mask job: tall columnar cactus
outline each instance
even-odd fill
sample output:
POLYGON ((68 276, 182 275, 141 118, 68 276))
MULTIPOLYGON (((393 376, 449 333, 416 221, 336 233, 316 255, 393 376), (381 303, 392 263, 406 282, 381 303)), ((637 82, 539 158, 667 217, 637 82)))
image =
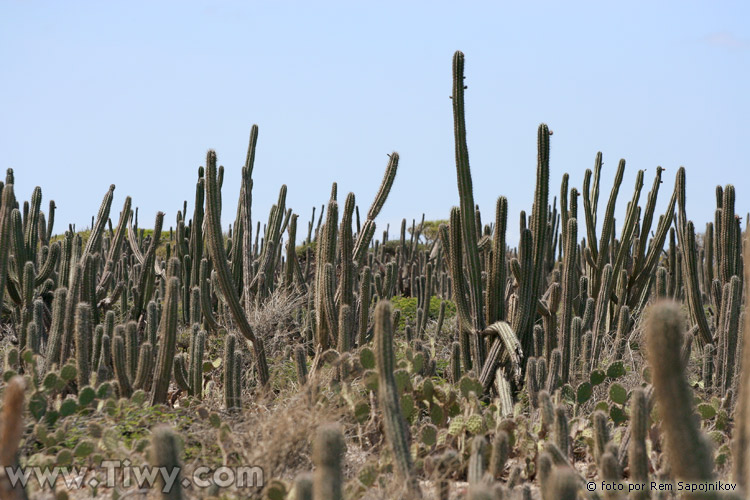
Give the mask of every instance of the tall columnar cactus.
POLYGON ((375 353, 378 381, 379 401, 383 416, 386 438, 394 457, 395 471, 406 484, 408 490, 413 497, 421 498, 421 491, 413 470, 412 459, 409 447, 409 431, 401 411, 399 395, 394 374, 395 366, 393 343, 393 332, 391 318, 391 304, 387 301, 380 301, 376 307, 375 314, 375 353))
POLYGON ((686 210, 685 177, 685 170, 682 166, 678 171, 676 185, 678 205, 678 216, 677 223, 679 240, 683 255, 682 262, 682 275, 686 289, 687 301, 693 321, 698 325, 700 335, 701 345, 712 342, 712 337, 703 307, 698 282, 698 269, 695 233, 693 223, 687 220, 686 210))
POLYGON ((553 425, 553 438, 555 443, 565 457, 569 456, 569 428, 567 414, 564 406, 560 405, 555 407, 555 415, 553 425))
MULTIPOLYGON (((454 55, 453 62, 453 91, 452 98, 454 122, 455 156, 457 171, 463 246, 466 253, 467 264, 469 279, 469 297, 472 314, 472 322, 471 326, 475 332, 481 332, 485 327, 483 310, 481 276, 481 267, 477 245, 478 237, 475 216, 475 207, 466 136, 464 93, 466 87, 464 81, 464 54, 458 50, 454 55)), ((478 360, 480 364, 484 361, 478 360)))
POLYGON ((727 285, 728 290, 727 297, 723 302, 725 314, 724 326, 720 334, 720 338, 722 346, 720 350, 723 355, 723 360, 721 360, 721 373, 723 377, 723 381, 720 388, 722 393, 735 388, 735 378, 736 370, 735 361, 740 333, 739 324, 741 300, 741 281, 738 276, 732 276, 727 285))
POLYGON ((206 335, 206 331, 200 331, 194 333, 190 357, 190 370, 189 374, 191 387, 191 394, 198 399, 203 399, 203 362, 205 347, 206 335))
POLYGON ((240 407, 239 395, 234 393, 234 382, 235 376, 234 371, 235 367, 234 362, 234 358, 236 350, 236 336, 233 334, 225 336, 224 358, 223 362, 224 366, 224 380, 223 391, 225 407, 229 409, 240 407))
POLYGON ((339 426, 335 424, 328 424, 320 427, 317 431, 313 444, 313 462, 315 466, 313 481, 313 498, 318 499, 343 500, 343 495, 342 487, 343 483, 343 466, 342 462, 346 447, 343 434, 339 426))
POLYGON ((484 436, 478 435, 472 440, 467 473, 467 480, 470 485, 477 485, 483 481, 487 466, 489 451, 487 442, 484 436))
MULTIPOLYGON (((335 286, 336 274, 332 263, 327 262, 322 264, 322 276, 319 290, 318 291, 321 295, 323 310, 316 311, 318 315, 325 319, 324 323, 319 323, 319 328, 328 329, 327 336, 326 347, 337 344, 339 335, 338 328, 338 310, 335 298, 336 284, 335 286)), ((318 344, 322 347, 325 344, 318 344)))
POLYGON ((211 257, 218 278, 218 282, 233 318, 243 336, 252 343, 256 359, 255 363, 260 384, 265 386, 268 381, 268 366, 262 340, 255 335, 249 323, 240 303, 237 291, 232 282, 223 243, 220 214, 220 193, 217 181, 216 170, 216 153, 212 150, 208 151, 206 165, 206 227, 211 257))
MULTIPOLYGON (((131 250, 136 260, 141 266, 141 271, 136 288, 132 309, 130 311, 130 318, 134 320, 139 320, 145 306, 151 299, 154 293, 154 286, 155 278, 157 273, 156 252, 160 242, 164 216, 164 212, 156 212, 153 234, 151 241, 145 255, 142 254, 131 226, 128 230, 128 238, 131 250)), ((161 273, 160 268, 157 272, 161 273)))
MULTIPOLYGON (((633 391, 631 403, 630 430, 630 438, 628 452, 628 460, 631 482, 635 483, 646 484, 648 480, 649 467, 646 440, 648 429, 649 410, 647 396, 645 390, 641 388, 637 388, 633 391)), ((645 487, 640 491, 636 491, 632 493, 631 500, 648 500, 650 497, 650 493, 645 487)))
POLYGON ((379 189, 368 212, 366 221, 358 233, 357 239, 354 245, 352 253, 355 262, 361 267, 366 257, 368 249, 376 228, 374 220, 377 216, 382 208, 389 194, 397 172, 399 160, 399 154, 393 151, 389 156, 389 161, 382 181, 379 189))
POLYGON ((132 395, 133 389, 128 372, 126 357, 126 351, 124 335, 115 335, 115 336, 112 342, 112 356, 114 369, 118 384, 121 397, 129 398, 132 395))
MULTIPOLYGON (((750 341, 744 341, 739 355, 740 369, 738 373, 738 396, 734 414, 735 427, 733 434, 733 468, 732 472, 733 480, 746 492, 750 486, 750 456, 746 453, 750 445, 750 341)), ((750 245, 745 235, 744 256, 744 265, 743 270, 745 283, 750 283, 750 245)), ((746 336, 750 331, 750 314, 745 313, 743 329, 746 336)), ((750 303, 746 297, 745 305, 746 311, 750 303)))
POLYGON ((547 486, 545 489, 546 496, 543 496, 544 500, 575 500, 579 497, 580 485, 580 481, 573 470, 568 467, 557 466, 552 469, 550 476, 547 481, 547 486))
POLYGON ((340 306, 346 305, 351 306, 354 304, 354 273, 353 250, 352 218, 355 205, 355 198, 353 193, 349 193, 346 198, 339 231, 338 246, 338 252, 340 264, 340 278, 338 288, 336 294, 336 299, 340 306))
POLYGON ((78 387, 83 388, 89 384, 91 369, 91 341, 92 337, 91 318, 91 310, 89 304, 85 303, 79 303, 77 308, 76 317, 75 339, 76 349, 76 359, 78 382, 78 387))
POLYGON ((173 276, 169 280, 160 322, 159 343, 159 348, 151 395, 151 405, 166 403, 167 392, 171 378, 176 345, 178 316, 179 284, 179 278, 173 276))
POLYGON ((371 297, 371 286, 372 274, 369 266, 365 266, 362 270, 360 279, 359 300, 359 308, 358 345, 363 346, 367 340, 369 322, 371 297))
MULTIPOLYGON (((602 228, 602 232, 599 239, 598 248, 594 240, 588 242, 595 265, 594 274, 592 282, 592 291, 591 295, 598 296, 602 283, 601 274, 610 257, 609 252, 609 247, 614 229, 614 214, 617 198, 624 174, 625 164, 625 160, 621 159, 619 163, 609 200, 606 209, 602 228)), ((601 170, 601 153, 597 155, 598 167, 601 170)), ((584 192, 587 188, 584 181, 584 192)), ((589 223, 589 218, 587 218, 587 227, 589 223)), ((594 211, 596 208, 596 203, 594 203, 594 211)), ((596 223, 594 218, 594 228, 596 223)))
POLYGON ((17 453, 24 430, 23 419, 25 382, 21 376, 15 376, 6 384, 2 413, 0 417, 0 467, 3 472, 0 476, 0 497, 4 500, 26 500, 26 495, 23 484, 19 481, 13 484, 8 480, 8 476, 4 473, 7 468, 18 466, 17 453))
POLYGON ((613 277, 613 269, 610 264, 606 264, 601 274, 601 283, 596 303, 596 307, 594 317, 592 356, 590 369, 595 369, 599 361, 599 357, 602 351, 603 347, 604 338, 606 334, 606 325, 609 312, 609 307, 613 277))
POLYGON ((182 500, 183 496, 181 475, 182 464, 181 463, 181 453, 179 437, 173 429, 165 426, 158 426, 152 431, 151 450, 151 458, 150 462, 153 467, 164 468, 165 474, 160 474, 162 498, 168 500, 182 500), (164 483, 164 477, 176 478, 170 485, 164 483))
POLYGON ((578 230, 576 218, 570 218, 567 223, 566 237, 563 238, 565 246, 562 277, 562 297, 559 339, 558 343, 562 351, 562 382, 567 383, 570 378, 572 341, 571 336, 571 328, 573 317, 573 303, 578 283, 576 269, 577 257, 577 238, 578 230))
POLYGON ((138 364, 136 372, 134 375, 133 387, 136 391, 140 389, 145 390, 151 383, 153 375, 154 358, 153 351, 153 345, 149 342, 144 342, 141 346, 139 351, 138 364))
POLYGON ((509 434, 504 430, 498 430, 492 442, 489 467, 490 478, 497 481, 503 473, 507 461, 511 450, 509 434))
POLYGON ((48 372, 54 364, 59 364, 61 351, 61 347, 63 336, 63 328, 65 317, 65 310, 67 291, 66 287, 60 287, 55 290, 52 309, 52 321, 50 326, 46 356, 44 363, 44 373, 48 372))
MULTIPOLYGON (((714 466, 711 448, 706 438, 700 431, 697 419, 693 418, 694 412, 693 392, 688 382, 680 356, 680 352, 684 327, 679 303, 663 301, 652 306, 647 313, 646 340, 648 359, 652 372, 654 391, 661 411, 662 425, 666 435, 666 450, 668 454, 673 475, 678 479, 695 482, 712 480, 714 476, 714 466)), ((707 496, 694 496, 693 498, 714 498, 707 496)))

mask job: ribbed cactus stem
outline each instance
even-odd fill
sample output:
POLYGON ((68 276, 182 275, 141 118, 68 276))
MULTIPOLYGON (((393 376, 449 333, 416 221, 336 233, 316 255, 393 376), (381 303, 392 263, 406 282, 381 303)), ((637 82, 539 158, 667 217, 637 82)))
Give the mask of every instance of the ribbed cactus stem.
POLYGON ((126 361, 128 378, 134 381, 138 366, 138 357, 139 353, 137 325, 136 321, 129 321, 125 327, 125 335, 124 339, 126 351, 126 361))
MULTIPOLYGON (((601 479, 611 484, 616 484, 620 482, 621 474, 619 464, 615 455, 609 451, 604 453, 599 462, 599 469, 601 479)), ((615 490, 613 491, 606 491, 604 497, 607 500, 620 500, 624 499, 624 495, 621 495, 619 491, 615 490)))
POLYGON ((451 344, 451 352, 450 365, 451 381, 454 383, 458 383, 462 375, 461 364, 461 347, 458 341, 451 344))
POLYGON ((538 396, 539 388, 537 374, 537 358, 531 358, 527 359, 526 370, 526 383, 525 385, 530 405, 533 409, 538 407, 538 396))
MULTIPOLYGON (((747 451, 750 447, 750 341, 743 341, 741 350, 739 352, 738 388, 737 401, 734 414, 735 427, 733 431, 733 441, 732 445, 733 459, 732 478, 743 490, 747 490, 750 485, 750 456, 747 455, 747 451)), ((745 235, 743 272, 745 287, 750 283, 750 246, 745 235)), ((750 330, 750 315, 745 312, 743 330, 746 336, 750 330)), ((745 306, 746 311, 749 305, 746 299, 745 306)))
POLYGON ((227 409, 231 409, 237 407, 237 399, 234 393, 234 387, 233 383, 234 379, 234 356, 236 348, 237 338, 233 333, 225 337, 224 356, 223 362, 224 366, 224 384, 223 386, 224 402, 227 409))
POLYGON ((158 426, 153 430, 151 444, 151 465, 154 467, 164 468, 165 474, 159 474, 161 488, 162 498, 168 500, 181 500, 184 498, 182 489, 181 472, 182 466, 180 458, 181 454, 179 437, 173 429, 165 426, 158 426), (176 478, 171 484, 171 488, 164 481, 164 477, 176 478))
POLYGON ((666 450, 670 458, 670 465, 675 478, 687 481, 711 481, 714 475, 713 458, 710 447, 698 427, 697 420, 693 418, 694 412, 693 392, 686 377, 680 354, 684 328, 680 306, 674 302, 664 301, 655 305, 647 312, 646 341, 649 364, 652 370, 652 377, 655 395, 661 411, 662 427, 666 435, 666 450))
POLYGON ((152 405, 165 403, 168 389, 171 378, 176 345, 178 315, 179 285, 179 278, 172 276, 169 280, 160 323, 159 341, 159 348, 152 389, 151 400, 152 405))
POLYGON ((97 376, 96 380, 98 385, 112 377, 111 354, 111 336, 104 334, 101 340, 101 347, 99 359, 97 362, 97 376))
POLYGON ((537 471, 537 476, 539 483, 539 488, 541 492, 542 500, 557 500, 550 488, 552 482, 550 482, 553 469, 553 461, 551 456, 546 451, 538 455, 536 467, 537 471))
POLYGON ((492 442, 491 449, 489 469, 488 471, 492 480, 498 480, 503 473, 507 461, 510 454, 510 441, 508 433, 503 430, 498 430, 492 442))
POLYGON ((487 466, 487 462, 489 451, 486 439, 483 436, 479 435, 472 440, 467 473, 467 480, 471 486, 482 483, 487 466))
POLYGON ((243 355, 240 350, 235 350, 233 363, 234 365, 232 372, 233 379, 232 380, 232 390, 235 401, 236 408, 241 409, 242 407, 242 377, 243 355))
MULTIPOLYGON (((646 439, 648 431, 648 426, 649 412, 647 396, 645 390, 641 388, 636 388, 633 392, 631 402, 630 429, 630 438, 628 452, 628 461, 631 483, 647 484, 648 480, 649 464, 646 443, 646 439)), ((631 500, 648 500, 650 497, 650 493, 645 487, 640 490, 632 492, 631 496, 631 500)))
POLYGON ((558 466, 553 469, 547 482, 546 496, 542 496, 544 500, 575 500, 579 498, 580 482, 574 471, 571 468, 558 466))
POLYGON ((313 462, 315 466, 313 481, 313 499, 343 500, 343 466, 342 462, 346 449, 346 445, 343 434, 339 426, 335 424, 326 424, 318 429, 313 444, 313 462))
POLYGON ((301 386, 306 384, 307 380, 307 355, 306 351, 304 347, 300 345, 295 347, 294 354, 295 364, 298 382, 301 386))
POLYGON ((75 344, 76 342, 76 359, 78 383, 79 388, 89 385, 91 369, 91 341, 92 337, 91 320, 91 310, 89 304, 85 303, 79 303, 77 308, 76 317, 75 344))
POLYGON ((5 473, 6 468, 17 466, 17 455, 20 442, 24 432, 23 418, 25 381, 21 376, 15 376, 6 384, 0 423, 0 467, 4 471, 0 476, 0 497, 4 500, 26 500, 26 494, 22 482, 11 483, 5 473))
MULTIPOLYGON (((478 332, 484 330, 485 320, 483 309, 480 260, 477 245, 478 240, 474 199, 466 135, 464 100, 464 91, 466 87, 464 81, 464 69, 465 57, 462 52, 458 51, 454 54, 453 63, 453 93, 452 98, 454 121, 455 159, 456 163, 459 195, 463 246, 466 253, 469 281, 469 295, 471 311, 472 324, 468 325, 478 332)), ((484 360, 477 360, 481 365, 484 360)))
POLYGON ((537 397, 539 405, 541 419, 542 425, 545 429, 549 429, 554 423, 554 407, 549 393, 545 390, 540 390, 537 397))
POLYGON ((610 441, 609 430, 607 424, 607 415, 598 409, 592 416, 594 435, 594 458, 597 465, 606 451, 607 445, 610 441))
POLYGON ((264 386, 268 381, 268 367, 262 340, 256 337, 251 326, 248 322, 239 300, 238 293, 231 278, 224 247, 220 216, 221 212, 220 195, 216 171, 216 153, 212 150, 208 151, 206 163, 206 228, 212 261, 217 274, 218 282, 233 318, 243 336, 252 343, 255 354, 255 362, 259 383, 264 386))
POLYGON ((46 356, 44 363, 44 372, 48 372, 54 364, 59 364, 61 351, 61 345, 63 337, 63 331, 65 316, 65 306, 67 298, 67 288, 60 287, 55 290, 52 308, 52 321, 50 326, 49 333, 46 356))
POLYGON ((394 467, 397 474, 406 484, 408 490, 413 497, 421 498, 421 491, 413 471, 412 459, 409 447, 409 437, 408 428, 401 411, 399 395, 394 374, 395 366, 393 343, 393 334, 391 318, 391 304, 387 301, 380 301, 376 307, 375 312, 375 354, 378 377, 378 386, 380 406, 382 411, 386 438, 394 458, 394 467))
POLYGON ((9 261, 8 257, 11 249, 12 239, 11 216, 15 204, 14 189, 12 184, 5 186, 2 190, 0 209, 0 311, 2 309, 8 275, 8 271, 9 261))
POLYGON ((138 360, 138 364, 134 380, 133 386, 135 390, 145 389, 150 385, 153 369, 154 356, 153 355, 153 347, 150 342, 146 342, 141 345, 138 360))
POLYGON ((562 351, 562 362, 561 371, 563 384, 570 380, 571 362, 571 347, 572 343, 571 328, 573 317, 573 303, 578 284, 576 272, 577 254, 577 236, 578 232, 577 221, 574 217, 568 220, 567 225, 562 277, 562 296, 560 326, 560 331, 558 344, 562 351))
POLYGON ((114 368, 120 390, 121 397, 129 398, 132 394, 133 390, 127 370, 127 367, 125 341, 122 335, 116 335, 113 340, 112 345, 112 356, 114 368))
POLYGON ((567 413, 563 406, 559 405, 555 407, 555 413, 553 427, 553 437, 555 443, 563 455, 567 457, 569 454, 569 430, 567 413))
POLYGON ((290 500, 313 500, 313 476, 309 473, 300 473, 295 479, 292 490, 287 498, 290 500))
POLYGON ((554 393, 560 385, 560 373, 562 361, 562 354, 559 349, 555 349, 552 351, 546 388, 550 394, 554 393))
POLYGON ((369 317, 371 298, 371 294, 370 296, 372 275, 370 267, 366 266, 361 271, 359 295, 359 310, 358 345, 361 346, 365 345, 367 337, 369 322, 369 317))
POLYGON ((202 399, 203 395, 203 360, 205 347, 206 333, 205 331, 200 331, 195 335, 193 350, 190 359, 190 374, 189 374, 192 393, 197 399, 202 399))

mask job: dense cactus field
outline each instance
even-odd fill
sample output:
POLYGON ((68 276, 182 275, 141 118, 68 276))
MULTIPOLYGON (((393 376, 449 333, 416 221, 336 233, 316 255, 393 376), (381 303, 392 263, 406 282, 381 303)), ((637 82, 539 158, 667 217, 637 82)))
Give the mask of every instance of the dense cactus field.
POLYGON ((498 197, 493 220, 484 221, 474 201, 464 115, 464 54, 457 52, 452 62, 456 174, 460 206, 445 209, 446 220, 425 244, 419 233, 428 225, 403 222, 399 234, 378 233, 376 220, 398 175, 399 154, 391 153, 378 194, 365 204, 333 185, 327 206, 298 231, 299 215, 287 206, 285 185, 265 224, 252 218, 252 180, 258 128, 253 126, 241 179, 228 179, 211 149, 197 173, 195 192, 179 210, 172 226, 160 211, 146 230, 129 195, 117 214, 111 185, 86 233, 55 228, 55 202, 44 212, 42 187, 35 188, 29 201, 19 200, 10 168, 0 188, 0 353, 0 499, 47 498, 254 498, 314 500, 397 498, 565 500, 585 499, 747 498, 750 485, 750 345, 745 345, 743 234, 732 185, 716 187, 716 216, 699 234, 685 207, 686 171, 680 167, 671 183, 659 166, 649 189, 640 170, 633 188, 623 185, 625 161, 608 170, 597 152, 593 169, 567 172, 550 193, 550 131, 544 123, 538 127, 536 181, 530 213, 520 212, 519 246, 507 245, 508 201, 498 197), (81 480, 71 486, 64 474, 47 483, 17 481, 17 471, 58 467, 81 480), (178 476, 139 483, 127 467, 173 469, 178 476), (218 478, 207 471, 235 471, 251 466, 254 484, 218 478), (614 177, 612 191, 599 193, 603 177, 614 177), (230 227, 221 227, 222 213, 236 214, 230 227), (656 211, 658 197, 669 199, 663 214, 656 211), (625 218, 614 223, 618 204, 625 207, 625 218))

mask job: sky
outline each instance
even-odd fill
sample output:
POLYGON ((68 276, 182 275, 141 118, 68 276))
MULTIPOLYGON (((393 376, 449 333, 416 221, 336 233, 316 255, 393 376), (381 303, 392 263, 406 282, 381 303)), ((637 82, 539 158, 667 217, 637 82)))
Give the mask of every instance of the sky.
POLYGON ((332 182, 338 182, 339 201, 353 191, 363 217, 376 194, 391 151, 399 152, 401 161, 393 189, 377 221, 379 238, 388 223, 395 239, 402 219, 448 219, 451 206, 458 205, 451 100, 451 60, 456 49, 465 53, 467 135, 475 198, 485 222, 494 220, 495 199, 502 194, 509 202, 508 242, 518 242, 518 212, 531 209, 535 182, 537 126, 544 121, 551 128, 550 197, 559 196, 561 175, 570 173, 570 187, 581 189, 585 169, 593 167, 597 150, 604 154, 599 212, 603 211, 620 157, 627 161, 617 214, 621 222, 639 169, 645 169, 644 203, 658 164, 666 168, 658 210, 665 207, 678 166, 686 166, 688 215, 699 231, 714 217, 716 185, 735 184, 738 214, 750 211, 746 118, 750 113, 750 5, 746 2, 462 2, 342 2, 129 1, 111 2, 0 0, 0 169, 14 168, 17 199, 28 200, 35 185, 42 186, 44 211, 50 199, 56 201, 56 234, 73 222, 80 229, 88 226, 110 184, 116 184, 112 213, 114 224, 127 194, 140 209, 140 226, 151 227, 156 211, 166 212, 165 227, 173 226, 184 199, 192 215, 197 170, 211 147, 225 167, 223 224, 232 223, 251 124, 260 126, 254 174, 253 219, 265 221, 283 183, 288 187, 287 205, 300 215, 297 240, 304 238, 312 208, 327 203, 332 182))

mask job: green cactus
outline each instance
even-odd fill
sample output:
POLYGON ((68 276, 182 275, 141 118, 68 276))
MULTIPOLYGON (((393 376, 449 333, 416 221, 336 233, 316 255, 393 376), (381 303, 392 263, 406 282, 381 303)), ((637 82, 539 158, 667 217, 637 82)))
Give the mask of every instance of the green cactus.
POLYGON ((399 395, 394 374, 395 366, 393 347, 393 334, 391 318, 391 304, 387 301, 380 301, 376 307, 375 312, 375 355, 378 378, 379 399, 383 417, 386 438, 394 458, 395 471, 406 484, 408 490, 413 497, 421 498, 421 490, 414 474, 409 444, 408 428, 401 411, 399 395))
MULTIPOLYGON (((630 438, 628 450, 628 460, 631 482, 633 483, 646 484, 648 481, 649 466, 646 442, 649 425, 649 407, 646 392, 643 388, 636 388, 633 392, 631 402, 630 425, 630 438)), ((642 490, 632 492, 631 500, 648 500, 650 497, 650 492, 644 488, 642 490)))
POLYGON ((563 238, 565 245, 562 279, 562 298, 560 324, 559 343, 562 353, 562 364, 561 368, 562 382, 566 383, 570 380, 572 341, 571 329, 573 318, 573 302, 578 283, 576 274, 577 250, 577 238, 578 230, 576 218, 570 218, 567 222, 566 238, 563 238))
POLYGON ((563 455, 567 457, 569 454, 569 430, 567 414, 564 406, 559 405, 556 406, 554 411, 553 434, 553 438, 555 443, 563 455))
POLYGON ((372 275, 370 267, 366 266, 362 268, 360 280, 359 299, 359 308, 358 345, 361 346, 365 345, 367 341, 369 322, 369 316, 371 300, 371 295, 370 295, 372 275))
POLYGON ((389 194, 397 172, 399 160, 399 154, 393 151, 389 156, 389 161, 382 181, 378 191, 368 212, 366 221, 358 234, 352 253, 354 261, 358 266, 362 266, 367 254, 367 250, 370 244, 376 228, 374 220, 377 216, 382 208, 389 194))
POLYGON ((553 468, 547 482, 547 486, 544 491, 547 495, 542 497, 545 500, 576 500, 579 496, 579 492, 581 488, 580 481, 572 469, 560 466, 553 468))
POLYGON ((472 440, 467 473, 467 480, 471 486, 477 485, 483 481, 488 462, 489 448, 486 440, 484 436, 478 435, 472 440))
MULTIPOLYGON (((20 443, 24 433, 24 426, 23 419, 25 380, 20 376, 15 376, 7 382, 5 390, 2 411, 0 415, 0 450, 0 466, 4 472, 7 468, 18 466, 17 455, 20 443)), ((11 483, 6 474, 1 474, 0 479, 0 495, 5 500, 26 500, 27 496, 22 482, 11 483)), ((9 189, 7 185, 4 190, 9 189)))
POLYGON ((319 499, 342 500, 343 496, 342 488, 343 484, 343 458, 346 448, 343 434, 339 426, 335 424, 322 425, 317 431, 313 444, 313 461, 315 468, 313 479, 313 498, 319 499))
MULTIPOLYGON (((732 451, 733 455, 732 477, 742 490, 746 490, 750 484, 750 460, 746 453, 750 443, 750 368, 750 342, 742 342, 742 346, 739 350, 738 361, 739 365, 738 374, 738 396, 734 414, 735 426, 733 433, 732 451)), ((747 243, 747 235, 745 241, 743 271, 745 283, 750 283, 750 247, 747 243)), ((744 313, 743 330, 746 335, 750 330, 750 314, 744 313)), ((745 307, 749 305, 746 300, 745 307)))
POLYGON ((510 454, 511 448, 510 443, 510 439, 507 432, 503 430, 498 430, 495 435, 491 445, 491 450, 489 467, 488 471, 492 480, 498 480, 503 473, 505 466, 510 454))
MULTIPOLYGON (((466 136, 464 101, 464 91, 466 87, 464 81, 464 54, 458 50, 454 55, 453 62, 453 91, 452 98, 454 121, 455 154, 460 204, 461 228, 462 244, 466 254, 469 282, 469 287, 468 291, 472 323, 465 326, 473 328, 475 332, 483 331, 485 326, 483 310, 480 260, 476 242, 478 241, 475 207, 466 136)), ((484 361, 483 356, 475 360, 481 367, 484 361)))
POLYGON ((231 280, 226 254, 223 245, 223 238, 221 230, 220 211, 220 191, 218 185, 216 170, 216 153, 212 150, 208 151, 206 163, 206 203, 207 235, 213 264, 217 274, 218 282, 233 318, 243 336, 252 343, 255 355, 255 362, 258 378, 261 385, 266 385, 268 381, 268 367, 262 340, 255 335, 240 304, 238 294, 231 280))
POLYGON ((112 342, 112 355, 114 370, 117 379, 121 397, 129 398, 133 394, 133 389, 128 372, 126 353, 125 340, 123 335, 115 335, 115 336, 112 342))
POLYGON ((75 340, 76 350, 76 360, 78 383, 78 387, 82 388, 89 385, 91 369, 91 340, 92 336, 91 319, 91 309, 88 303, 79 303, 77 307, 76 316, 75 340))
POLYGON ((304 386, 307 381, 307 354, 305 348, 302 346, 296 346, 294 352, 294 356, 297 376, 297 380, 300 386, 304 386))
POLYGON ((181 457, 181 446, 179 437, 174 430, 166 426, 158 426, 152 431, 151 448, 151 465, 154 467, 164 468, 169 477, 175 477, 170 489, 168 489, 161 474, 160 479, 162 498, 169 500, 182 500, 184 497, 182 489, 181 470, 182 470, 181 457))
POLYGON ((234 372, 235 366, 234 361, 237 339, 234 334, 230 334, 225 337, 224 358, 223 362, 224 368, 224 383, 223 388, 224 402, 227 409, 232 409, 239 406, 239 395, 234 393, 234 382, 235 376, 234 372))
POLYGON ((154 361, 153 348, 152 344, 149 342, 144 342, 140 348, 138 359, 138 364, 136 372, 134 376, 133 388, 136 390, 143 390, 150 386, 152 380, 153 366, 154 361))
POLYGON ((151 394, 151 405, 166 403, 167 392, 171 378, 176 345, 178 315, 179 285, 179 278, 173 276, 169 279, 160 322, 159 345, 151 394))
POLYGON ((666 449, 669 455, 672 472, 676 478, 688 481, 711 481, 714 475, 713 457, 706 439, 701 433, 696 420, 690 417, 694 414, 693 393, 686 377, 680 355, 683 327, 682 314, 678 304, 666 300, 651 307, 647 317, 646 332, 646 342, 649 364, 651 368, 655 395, 661 410, 662 427, 666 435, 666 449))

